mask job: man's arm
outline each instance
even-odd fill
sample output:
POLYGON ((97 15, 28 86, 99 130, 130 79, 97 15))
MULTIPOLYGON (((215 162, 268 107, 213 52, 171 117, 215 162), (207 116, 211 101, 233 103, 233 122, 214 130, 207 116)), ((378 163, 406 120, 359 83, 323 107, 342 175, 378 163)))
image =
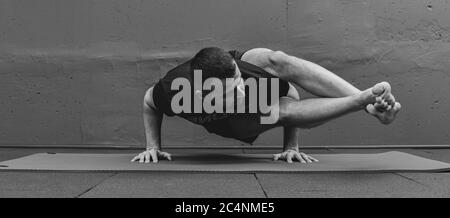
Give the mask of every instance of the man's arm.
POLYGON ((162 116, 162 112, 158 111, 153 101, 153 87, 149 88, 144 96, 143 107, 143 115, 145 131, 146 139, 146 146, 147 150, 154 149, 161 149, 161 132, 162 116))
POLYGON ((149 163, 151 159, 154 163, 158 162, 158 157, 164 157, 171 161, 171 156, 169 153, 161 151, 161 130, 162 118, 163 114, 157 109, 153 101, 153 86, 147 90, 144 97, 143 106, 143 115, 145 131, 146 139, 146 151, 139 154, 131 160, 132 162, 137 161, 141 163, 149 163))
MULTIPOLYGON (((298 140, 299 142, 299 128, 292 126, 285 126, 283 129, 283 153, 274 154, 274 160, 283 159, 290 163, 291 163, 296 159, 302 163, 308 163, 317 162, 318 160, 304 153, 299 151, 298 140)), ((300 97, 298 92, 295 87, 291 84, 289 84, 289 90, 287 96, 294 99, 299 101, 300 97)))

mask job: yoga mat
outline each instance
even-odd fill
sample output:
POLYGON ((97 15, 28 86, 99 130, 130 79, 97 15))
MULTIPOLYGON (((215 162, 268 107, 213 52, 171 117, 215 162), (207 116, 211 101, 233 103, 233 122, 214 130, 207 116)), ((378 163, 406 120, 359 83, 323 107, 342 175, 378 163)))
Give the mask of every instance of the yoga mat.
POLYGON ((163 160, 156 164, 149 164, 131 163, 130 160, 137 154, 85 154, 63 153, 52 154, 46 153, 40 153, 8 161, 0 162, 0 170, 21 170, 54 171, 144 171, 152 172, 154 171, 179 172, 227 172, 244 173, 259 172, 282 173, 305 172, 433 172, 450 171, 450 164, 400 152, 393 151, 384 153, 370 154, 311 154, 321 162, 309 164, 294 163, 290 164, 282 161, 272 161, 272 154, 238 154, 234 155, 224 154, 185 154, 181 155, 173 154, 173 161, 163 160))

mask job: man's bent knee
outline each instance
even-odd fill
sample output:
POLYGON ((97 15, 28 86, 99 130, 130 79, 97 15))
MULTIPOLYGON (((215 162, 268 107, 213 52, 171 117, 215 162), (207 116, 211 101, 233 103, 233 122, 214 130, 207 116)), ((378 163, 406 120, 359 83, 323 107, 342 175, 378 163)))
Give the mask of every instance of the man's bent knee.
POLYGON ((266 70, 268 72, 283 79, 289 80, 291 75, 289 75, 291 71, 289 69, 290 64, 292 64, 293 57, 289 55, 282 51, 275 51, 265 48, 256 48, 246 51, 241 59, 244 61, 251 63, 266 70))
POLYGON ((291 67, 293 63, 294 57, 287 54, 282 51, 272 51, 268 58, 270 63, 271 63, 271 67, 270 68, 277 72, 278 76, 283 79, 290 80, 295 76, 295 71, 293 71, 291 67))
POLYGON ((282 51, 274 51, 270 49, 264 48, 255 48, 247 51, 243 54, 242 59, 242 60, 252 62, 256 62, 258 67, 265 67, 279 65, 283 65, 289 62, 289 58, 291 57, 282 51))
POLYGON ((282 51, 273 51, 269 54, 268 58, 271 64, 275 66, 285 66, 285 65, 290 63, 291 59, 291 56, 287 54, 282 51))

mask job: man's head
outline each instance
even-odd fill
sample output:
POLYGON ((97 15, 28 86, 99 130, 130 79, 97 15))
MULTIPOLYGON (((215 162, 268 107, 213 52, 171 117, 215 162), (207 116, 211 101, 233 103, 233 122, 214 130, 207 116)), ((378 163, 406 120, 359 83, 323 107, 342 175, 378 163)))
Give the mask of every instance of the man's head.
POLYGON ((202 70, 203 77, 204 79, 214 77, 221 79, 228 78, 232 78, 236 76, 237 72, 236 68, 237 68, 236 64, 233 58, 230 53, 229 53, 223 49, 215 47, 209 47, 201 50, 195 55, 191 62, 191 66, 193 70, 202 70))

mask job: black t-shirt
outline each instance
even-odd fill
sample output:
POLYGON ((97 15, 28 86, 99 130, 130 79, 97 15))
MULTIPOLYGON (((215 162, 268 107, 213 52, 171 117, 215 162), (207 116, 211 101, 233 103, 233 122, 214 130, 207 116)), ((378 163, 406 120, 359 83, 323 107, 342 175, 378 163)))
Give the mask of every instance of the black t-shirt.
MULTIPOLYGON (((173 96, 177 94, 180 90, 171 90, 172 81, 178 78, 185 78, 193 84, 193 69, 191 69, 191 60, 189 60, 169 71, 153 88, 153 99, 156 107, 163 113, 168 116, 179 116, 193 123, 204 126, 208 131, 225 137, 234 138, 249 143, 253 142, 257 136, 247 137, 249 138, 236 137, 232 130, 234 124, 230 121, 232 116, 254 116, 254 114, 225 113, 183 113, 178 114, 174 113, 171 107, 171 101, 173 96)), ((237 65, 241 71, 241 75, 244 80, 251 77, 256 78, 258 84, 258 78, 278 78, 263 69, 247 62, 240 60, 243 54, 244 53, 234 50, 229 52, 235 60, 237 65)), ((279 97, 288 95, 289 85, 287 82, 280 79, 279 82, 279 97)), ((248 110, 249 95, 246 89, 246 107, 248 110)), ((269 99, 270 96, 270 83, 268 80, 267 95, 269 99)), ((192 90, 191 95, 192 100, 194 91, 192 90)))

